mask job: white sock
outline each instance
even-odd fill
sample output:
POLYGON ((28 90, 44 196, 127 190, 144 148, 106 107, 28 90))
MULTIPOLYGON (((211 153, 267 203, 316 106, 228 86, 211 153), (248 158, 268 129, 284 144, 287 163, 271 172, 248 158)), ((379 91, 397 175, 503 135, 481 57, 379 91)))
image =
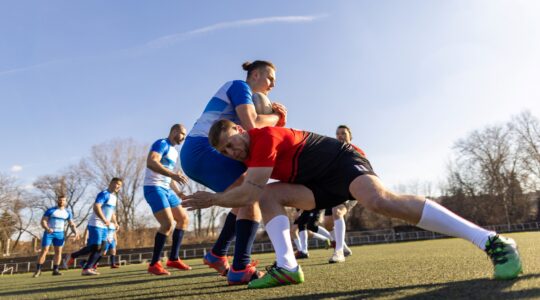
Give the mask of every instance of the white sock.
POLYGON ((489 237, 496 235, 496 233, 482 228, 462 218, 444 207, 433 201, 426 199, 421 218, 417 226, 423 229, 444 234, 450 236, 462 238, 471 242, 481 249, 485 251, 485 244, 489 237))
POLYGON ((324 241, 328 240, 328 238, 323 235, 322 235, 318 233, 312 232, 313 239, 314 238, 315 238, 319 240, 324 241))
POLYGON ((308 234, 307 230, 301 230, 303 231, 299 231, 298 236, 299 234, 299 239, 301 247, 301 251, 305 253, 309 252, 308 251, 308 234))
POLYGON ((302 248, 300 243, 299 238, 298 240, 297 238, 293 240, 295 244, 297 250, 300 251, 301 251, 302 248))
POLYGON ((323 227, 322 226, 318 226, 318 229, 316 233, 320 234, 324 236, 328 239, 332 239, 332 235, 323 227))
POLYGON ((345 222, 343 217, 340 218, 334 221, 334 230, 336 247, 335 248, 336 251, 343 251, 346 227, 345 222))
POLYGON ((289 271, 294 271, 298 265, 296 259, 294 255, 293 249, 290 237, 290 228, 289 219, 284 215, 278 215, 268 222, 265 227, 274 248, 276 257, 277 266, 285 269, 289 271))

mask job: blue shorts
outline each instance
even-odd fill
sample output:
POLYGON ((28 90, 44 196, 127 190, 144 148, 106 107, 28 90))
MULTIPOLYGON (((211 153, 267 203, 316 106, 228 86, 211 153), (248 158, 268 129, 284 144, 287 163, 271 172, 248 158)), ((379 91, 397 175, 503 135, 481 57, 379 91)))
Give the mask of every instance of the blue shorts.
POLYGON ((92 245, 96 245, 101 246, 102 242, 105 241, 107 236, 108 230, 107 228, 98 227, 94 226, 88 226, 88 237, 87 244, 88 246, 92 245))
POLYGON ((181 201, 172 189, 167 189, 163 187, 157 186, 144 186, 143 189, 145 198, 147 202, 150 206, 154 214, 168 207, 174 208, 180 205, 181 201))
POLYGON ((223 192, 231 185, 247 170, 243 163, 224 156, 212 147, 209 143, 208 138, 204 137, 187 137, 181 150, 180 155, 182 169, 191 179, 200 183, 216 192, 223 192))
POLYGON ((107 241, 105 247, 104 251, 105 251, 109 252, 108 251, 116 248, 116 241, 114 240, 110 241, 112 242, 107 241))
POLYGON ((52 244, 57 247, 63 246, 65 240, 63 231, 59 231, 61 232, 54 232, 52 233, 44 232, 41 245, 42 245, 42 247, 50 246, 52 244))

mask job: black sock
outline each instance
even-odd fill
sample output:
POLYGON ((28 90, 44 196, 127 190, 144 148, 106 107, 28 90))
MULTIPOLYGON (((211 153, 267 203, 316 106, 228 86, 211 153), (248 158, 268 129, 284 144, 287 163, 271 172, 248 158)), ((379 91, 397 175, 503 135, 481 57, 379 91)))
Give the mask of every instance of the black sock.
POLYGON ((111 255, 111 265, 116 265, 116 255, 111 255))
POLYGON ((219 236, 212 249, 212 253, 217 256, 224 256, 226 255, 231 242, 235 238, 236 222, 236 215, 231 212, 227 215, 222 231, 219 236))
POLYGON ((259 223, 251 220, 242 219, 236 221, 236 239, 234 252, 233 265, 234 270, 244 270, 251 261, 251 253, 253 242, 254 242, 259 225, 259 223))
POLYGON ((36 267, 37 270, 41 270, 42 268, 42 264, 37 264, 36 267))
POLYGON ((179 256, 179 252, 184 233, 184 230, 180 229, 175 229, 173 232, 172 244, 170 252, 169 259, 173 261, 178 260, 179 256))
POLYGON ((53 265, 53 271, 58 271, 59 267, 59 265, 53 265))
POLYGON ((157 262, 160 260, 161 256, 167 237, 167 236, 159 232, 157 232, 155 236, 155 242, 153 252, 152 260, 150 264, 150 266, 152 266, 157 262))

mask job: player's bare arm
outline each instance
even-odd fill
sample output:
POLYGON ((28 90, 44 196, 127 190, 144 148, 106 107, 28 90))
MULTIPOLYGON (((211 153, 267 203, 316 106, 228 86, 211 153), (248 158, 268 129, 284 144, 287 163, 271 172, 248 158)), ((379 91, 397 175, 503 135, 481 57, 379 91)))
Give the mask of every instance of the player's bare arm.
POLYGON ((45 216, 41 218, 41 224, 42 228, 49 233, 53 233, 54 232, 53 229, 49 228, 48 223, 49 218, 45 216))
POLYGON ((171 171, 165 167, 160 163, 162 155, 154 151, 150 151, 150 152, 147 158, 147 167, 153 171, 162 175, 169 177, 174 180, 182 184, 187 183, 187 177, 180 172, 175 172, 171 171))
POLYGON ((101 207, 103 205, 100 203, 95 203, 93 207, 93 209, 97 217, 103 221, 106 226, 109 226, 110 222, 106 219, 101 207))
POLYGON ((257 114, 256 110, 254 105, 248 104, 244 104, 236 107, 236 112, 241 122, 242 127, 247 130, 269 126, 275 126, 280 119, 280 115, 276 113, 265 115, 261 114, 257 114))
POLYGON ((262 193, 271 174, 273 169, 272 167, 256 167, 256 168, 248 168, 244 182, 239 186, 223 193, 213 193, 201 191, 187 197, 181 204, 189 210, 207 208, 212 206, 231 207, 242 207, 253 203, 257 201, 262 193))

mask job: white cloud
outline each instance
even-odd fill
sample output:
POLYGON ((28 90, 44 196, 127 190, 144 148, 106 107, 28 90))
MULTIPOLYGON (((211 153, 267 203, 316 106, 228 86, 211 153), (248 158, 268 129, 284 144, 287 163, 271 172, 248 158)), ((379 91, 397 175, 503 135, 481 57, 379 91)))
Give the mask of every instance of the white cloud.
POLYGON ((327 17, 327 15, 310 15, 306 16, 280 16, 249 19, 218 23, 189 31, 169 35, 158 38, 147 43, 142 47, 147 48, 161 48, 182 40, 201 34, 224 29, 233 28, 253 26, 274 23, 304 23, 316 21, 316 20, 327 17))
POLYGON ((10 170, 11 170, 11 172, 15 173, 19 172, 23 170, 23 167, 20 165, 13 165, 10 170))

